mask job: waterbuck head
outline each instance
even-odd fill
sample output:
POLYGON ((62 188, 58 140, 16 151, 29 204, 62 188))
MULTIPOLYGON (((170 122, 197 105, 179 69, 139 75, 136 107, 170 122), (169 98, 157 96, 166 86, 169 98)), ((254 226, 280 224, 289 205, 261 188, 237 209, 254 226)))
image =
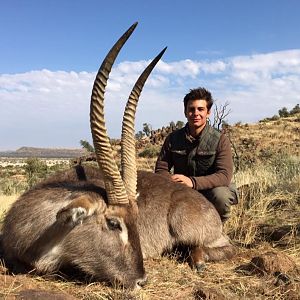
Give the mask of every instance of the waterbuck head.
POLYGON ((103 175, 107 200, 107 206, 104 213, 107 227, 110 231, 114 232, 119 236, 117 240, 107 236, 107 251, 115 253, 107 256, 110 267, 109 274, 112 269, 118 274, 113 278, 126 286, 133 287, 141 283, 145 277, 141 247, 136 222, 138 212, 138 208, 136 203, 137 183, 136 156, 134 130, 134 125, 136 108, 139 97, 145 83, 152 70, 165 52, 166 48, 150 63, 140 76, 134 86, 128 99, 123 117, 121 143, 121 173, 113 157, 113 150, 111 146, 105 125, 104 116, 104 97, 105 89, 109 75, 114 62, 119 52, 138 24, 136 22, 127 30, 115 44, 109 52, 103 62, 98 72, 93 86, 90 109, 90 121, 91 129, 96 156, 99 167, 103 175))

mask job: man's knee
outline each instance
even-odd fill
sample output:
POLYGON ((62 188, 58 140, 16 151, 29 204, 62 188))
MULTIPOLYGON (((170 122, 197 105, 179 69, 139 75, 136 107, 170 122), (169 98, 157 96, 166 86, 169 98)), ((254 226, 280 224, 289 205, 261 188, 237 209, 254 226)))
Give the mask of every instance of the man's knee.
POLYGON ((223 221, 227 220, 230 216, 231 205, 233 205, 237 203, 237 195, 234 187, 216 187, 203 193, 207 198, 215 207, 219 214, 222 220, 223 221))

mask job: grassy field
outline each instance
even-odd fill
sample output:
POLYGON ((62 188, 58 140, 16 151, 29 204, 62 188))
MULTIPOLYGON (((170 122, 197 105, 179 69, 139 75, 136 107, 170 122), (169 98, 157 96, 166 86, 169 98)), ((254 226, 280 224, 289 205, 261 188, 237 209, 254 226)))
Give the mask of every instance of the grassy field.
POLYGON ((0 218, 2 219, 5 214, 5 213, 9 208, 13 202, 17 199, 18 195, 14 194, 16 195, 11 195, 7 196, 3 195, 0 195, 0 218))
MULTIPOLYGON (((289 135, 294 140, 286 140, 282 135, 279 142, 279 133, 285 128, 296 132, 295 128, 299 128, 299 122, 286 119, 286 127, 283 122, 263 124, 264 130, 259 132, 259 124, 250 126, 240 125, 232 129, 230 134, 237 148, 238 162, 234 180, 240 188, 240 203, 232 208, 232 216, 224 227, 237 249, 237 254, 232 260, 208 264, 205 270, 199 274, 188 266, 187 262, 177 260, 176 252, 172 257, 145 260, 145 266, 148 276, 148 283, 142 290, 132 291, 112 288, 101 283, 79 281, 61 274, 45 277, 27 274, 14 276, 8 272, 3 263, 0 267, 0 299, 17 299, 18 295, 23 295, 23 299, 31 299, 39 294, 39 299, 85 299, 91 300, 98 299, 142 299, 146 300, 151 299, 262 299, 300 299, 300 164, 298 135, 289 135)), ((0 213, 1 217, 18 195, 12 191, 19 189, 6 189, 0 193, 0 213)), ((2 179, 0 188, 4 186, 4 172, 7 180, 16 180, 13 182, 23 182, 22 188, 26 190, 26 184, 31 182, 24 170, 17 171, 24 177, 14 179, 16 175, 12 169, 8 170, 2 169, 2 179)), ((139 169, 153 170, 155 159, 147 158, 138 158, 139 169)))

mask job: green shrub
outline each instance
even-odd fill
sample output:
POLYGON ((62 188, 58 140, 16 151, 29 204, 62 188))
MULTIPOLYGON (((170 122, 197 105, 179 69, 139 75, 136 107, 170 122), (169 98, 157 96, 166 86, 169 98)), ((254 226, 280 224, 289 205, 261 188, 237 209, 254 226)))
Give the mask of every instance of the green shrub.
POLYGON ((300 113, 300 107, 298 103, 290 112, 290 115, 294 115, 300 113))
POLYGON ((272 121, 277 121, 281 118, 277 115, 273 115, 275 116, 265 118, 259 121, 261 123, 272 121))
POLYGON ((14 179, 5 178, 0 181, 0 191, 2 195, 8 196, 16 194, 19 194, 23 192, 28 188, 28 184, 26 182, 15 179, 14 179))
POLYGON ((46 177, 48 169, 47 164, 43 161, 37 158, 29 158, 26 160, 26 164, 24 167, 25 172, 27 179, 28 186, 31 187, 35 184, 42 179, 46 177))
POLYGON ((50 167, 48 166, 47 174, 52 174, 58 171, 65 170, 69 168, 70 168, 71 164, 71 162, 67 163, 60 163, 50 166, 50 167))

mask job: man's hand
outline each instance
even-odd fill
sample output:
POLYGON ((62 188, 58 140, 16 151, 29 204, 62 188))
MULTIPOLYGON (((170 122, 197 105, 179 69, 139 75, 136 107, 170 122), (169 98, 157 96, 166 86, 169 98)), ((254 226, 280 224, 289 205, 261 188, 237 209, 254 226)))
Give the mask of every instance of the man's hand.
POLYGON ((177 182, 185 185, 189 187, 193 188, 193 184, 191 179, 189 177, 179 174, 175 174, 171 176, 172 180, 175 182, 177 182))

